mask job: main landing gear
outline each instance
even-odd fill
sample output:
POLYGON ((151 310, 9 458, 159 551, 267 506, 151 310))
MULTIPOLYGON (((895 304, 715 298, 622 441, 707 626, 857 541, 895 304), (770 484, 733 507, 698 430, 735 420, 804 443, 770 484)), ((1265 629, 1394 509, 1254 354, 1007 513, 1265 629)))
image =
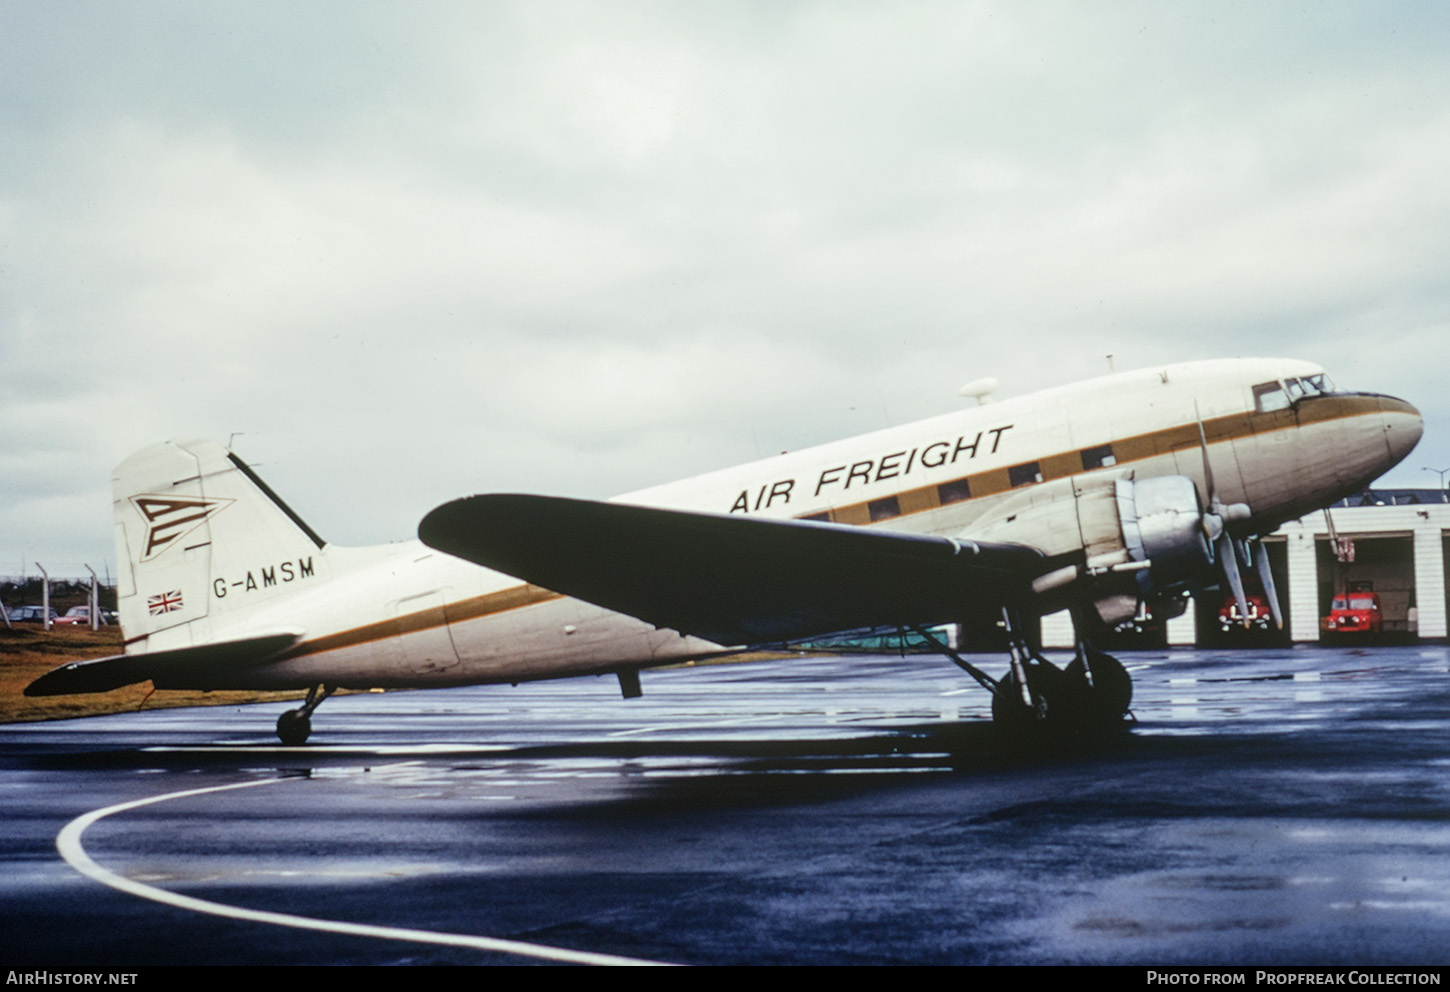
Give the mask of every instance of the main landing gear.
POLYGON ((300 708, 286 711, 279 716, 276 729, 277 735, 283 744, 290 746, 299 746, 305 743, 311 732, 310 716, 325 699, 335 691, 335 687, 318 685, 310 689, 304 703, 300 708))
POLYGON ((1024 662, 1014 659, 1013 669, 998 683, 993 695, 992 710, 994 721, 1008 731, 1090 733, 1110 730, 1122 724, 1128 715, 1132 691, 1131 678, 1116 657, 1088 648, 1079 652, 1065 669, 1059 668, 1036 653, 1024 662))
MULTIPOLYGON (((1049 738, 1098 734, 1121 727, 1129 715, 1132 693, 1131 677, 1117 658, 1092 648, 1083 635, 1079 634, 1075 656, 1065 668, 1056 667, 1026 641, 1019 618, 1012 611, 1004 610, 1004 620, 1008 635, 1011 666, 1004 677, 996 681, 943 644, 922 628, 917 629, 939 650, 991 692, 993 721, 1005 732, 1049 738)), ((1078 622, 1077 630, 1086 630, 1084 623, 1078 622)))

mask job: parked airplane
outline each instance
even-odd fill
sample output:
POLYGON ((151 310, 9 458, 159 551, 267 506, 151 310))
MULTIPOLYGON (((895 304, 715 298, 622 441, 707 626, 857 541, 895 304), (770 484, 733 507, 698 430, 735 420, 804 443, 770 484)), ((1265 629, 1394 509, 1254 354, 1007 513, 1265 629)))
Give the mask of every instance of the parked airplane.
POLYGON ((439 506, 422 520, 417 541, 367 548, 338 548, 323 541, 239 457, 213 442, 162 443, 142 450, 119 465, 114 482, 124 655, 64 665, 30 684, 27 695, 101 692, 149 679, 157 689, 308 689, 307 702, 279 718, 277 732, 287 744, 306 741, 313 711, 336 688, 447 686, 616 673, 625 696, 639 694, 639 669, 845 631, 961 624, 968 633, 997 625, 1009 635, 1010 670, 996 680, 938 641, 939 648, 993 693, 993 717, 1010 725, 1045 729, 1119 724, 1127 714, 1132 686, 1121 664, 1090 646, 1091 632, 1130 616, 1146 601, 1156 617, 1182 613, 1188 591, 1221 581, 1242 601, 1241 561, 1256 568, 1278 623, 1282 622, 1264 545, 1250 539, 1360 489, 1406 456, 1422 434, 1421 414, 1399 398, 1337 390, 1319 365, 1281 359, 1238 359, 1179 364, 1107 376, 779 456, 601 502, 527 495, 479 495, 439 506), (1080 643, 1065 670, 1048 662, 1032 642, 1032 618, 1070 608, 1080 643))

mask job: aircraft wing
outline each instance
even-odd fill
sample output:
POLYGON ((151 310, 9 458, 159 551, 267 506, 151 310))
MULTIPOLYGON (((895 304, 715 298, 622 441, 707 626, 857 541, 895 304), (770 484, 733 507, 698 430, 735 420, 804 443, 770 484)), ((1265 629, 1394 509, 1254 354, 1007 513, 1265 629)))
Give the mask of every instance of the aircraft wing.
POLYGON ((289 631, 262 635, 244 639, 143 653, 119 655, 75 662, 53 669, 29 684, 23 692, 27 697, 104 692, 150 679, 157 688, 180 687, 199 688, 225 674, 261 665, 301 639, 301 632, 289 631))
POLYGON ((727 646, 765 644, 864 628, 950 621, 998 607, 1023 590, 1041 567, 1040 553, 1022 545, 966 541, 796 520, 775 520, 659 509, 623 504, 527 495, 481 495, 450 502, 430 512, 419 525, 419 538, 431 547, 552 590, 727 646))

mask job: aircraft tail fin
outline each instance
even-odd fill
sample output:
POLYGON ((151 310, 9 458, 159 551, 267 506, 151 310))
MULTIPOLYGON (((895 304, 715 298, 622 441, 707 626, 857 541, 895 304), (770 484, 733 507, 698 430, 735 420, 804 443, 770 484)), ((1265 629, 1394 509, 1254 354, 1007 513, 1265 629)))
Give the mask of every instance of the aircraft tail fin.
POLYGON ((211 441, 157 443, 134 454, 117 467, 113 481, 119 612, 128 651, 153 651, 206 643, 235 613, 267 604, 292 589, 327 577, 326 544, 234 453, 211 441))

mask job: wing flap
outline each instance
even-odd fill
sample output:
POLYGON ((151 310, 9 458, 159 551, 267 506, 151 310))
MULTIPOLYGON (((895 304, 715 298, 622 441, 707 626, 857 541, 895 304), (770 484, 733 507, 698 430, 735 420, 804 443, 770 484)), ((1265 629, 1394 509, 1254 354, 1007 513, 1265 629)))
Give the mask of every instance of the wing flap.
POLYGON ((418 535, 428 546, 545 587, 665 627, 728 645, 767 644, 845 630, 956 620, 1020 593, 1041 564, 1039 552, 1020 545, 982 543, 797 520, 771 520, 530 495, 497 494, 465 498, 438 507, 422 520, 418 535))
POLYGON ((230 641, 135 654, 126 654, 69 663, 48 672, 28 685, 23 694, 31 697, 103 692, 150 680, 159 688, 178 687, 203 688, 217 676, 258 666, 299 641, 302 635, 297 631, 285 631, 230 641))

